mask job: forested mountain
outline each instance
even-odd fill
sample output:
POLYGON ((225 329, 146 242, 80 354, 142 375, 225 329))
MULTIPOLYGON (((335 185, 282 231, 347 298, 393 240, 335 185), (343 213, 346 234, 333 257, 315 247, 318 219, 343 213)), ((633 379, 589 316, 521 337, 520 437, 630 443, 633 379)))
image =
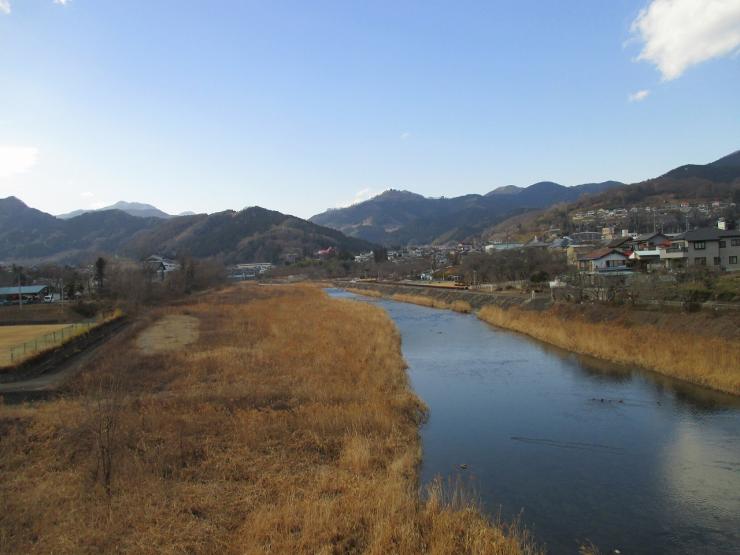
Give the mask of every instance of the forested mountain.
POLYGON ((173 257, 185 254, 197 257, 221 256, 228 262, 270 261, 276 263, 290 255, 300 257, 313 254, 316 250, 332 246, 340 250, 354 253, 371 249, 373 245, 361 240, 347 237, 335 230, 319 226, 298 218, 254 206, 241 211, 226 211, 211 215, 198 215, 175 217, 169 219, 136 217, 119 210, 94 211, 64 220, 29 207, 15 197, 0 199, 0 261, 4 263, 17 262, 55 261, 75 263, 88 261, 101 254, 144 257, 155 253, 173 257))
POLYGON ((258 207, 251 207, 241 211, 226 211, 208 215, 196 215, 173 218, 139 234, 125 246, 125 250, 134 256, 145 256, 154 252, 173 257, 179 254, 188 254, 196 257, 223 256, 226 262, 259 261, 278 262, 287 258, 312 256, 319 249, 334 247, 340 251, 355 253, 372 249, 374 245, 363 240, 348 237, 336 230, 320 226, 296 217, 258 207))
MULTIPOLYGON (((693 214, 692 210, 687 209, 683 211, 672 208, 684 202, 694 206, 703 203, 707 205, 716 201, 723 205, 730 205, 725 210, 730 217, 738 212, 740 204, 740 150, 713 162, 703 165, 683 165, 659 177, 633 184, 614 187, 597 195, 585 196, 569 204, 512 216, 485 230, 483 237, 505 236, 517 239, 529 238, 554 227, 564 232, 573 231, 570 221, 573 214, 593 212, 602 209, 613 209, 654 208, 664 215, 663 220, 670 220, 670 213, 675 212, 674 218, 684 222, 686 218, 702 220, 698 224, 704 225, 714 217, 703 213, 693 214)), ((654 220, 642 218, 644 223, 650 224, 654 220)))
POLYGON ((372 199, 346 208, 330 210, 312 217, 310 221, 338 229, 349 235, 387 244, 441 243, 488 235, 509 219, 521 230, 528 230, 528 223, 538 219, 542 228, 550 219, 554 227, 563 224, 568 210, 626 207, 640 204, 681 200, 722 198, 737 199, 740 175, 740 150, 710 163, 702 165, 691 164, 678 167, 657 178, 630 185, 612 181, 567 187, 549 181, 539 182, 524 188, 511 185, 498 188, 485 195, 468 195, 451 198, 428 198, 406 191, 388 191, 372 199), (537 212, 537 216, 527 217, 529 212, 537 212))
POLYGON ((45 259, 67 261, 78 260, 90 257, 97 253, 115 253, 137 233, 159 223, 160 219, 135 217, 118 210, 112 210, 86 213, 68 220, 61 220, 51 215, 29 207, 15 197, 0 199, 0 261, 31 260, 45 259))
POLYGON ((614 180, 601 183, 590 183, 569 188, 552 182, 539 182, 525 188, 510 186, 499 188, 485 195, 473 194, 450 198, 429 198, 406 191, 389 190, 367 201, 343 209, 333 209, 312 217, 310 221, 340 230, 348 235, 384 244, 441 243, 465 239, 480 232, 511 215, 534 209, 550 206, 556 203, 573 201, 588 193, 594 194, 622 184, 614 180))

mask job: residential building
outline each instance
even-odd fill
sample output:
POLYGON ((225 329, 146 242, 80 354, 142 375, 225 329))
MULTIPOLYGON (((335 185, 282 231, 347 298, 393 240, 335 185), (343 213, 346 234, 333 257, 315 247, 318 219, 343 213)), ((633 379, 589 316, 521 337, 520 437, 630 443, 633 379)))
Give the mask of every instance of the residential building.
POLYGON ((728 271, 740 271, 740 229, 729 230, 717 228, 705 228, 686 232, 676 239, 681 240, 686 244, 686 253, 687 264, 691 266, 707 266, 728 271))
POLYGON ((619 250, 606 247, 582 255, 578 257, 578 264, 579 270, 587 272, 605 272, 628 271, 627 264, 628 257, 619 250))
POLYGON ((45 296, 50 294, 52 291, 51 287, 47 285, 32 285, 28 286, 20 286, 0 287, 0 302, 5 303, 9 303, 18 302, 21 296, 24 302, 40 302, 45 296))

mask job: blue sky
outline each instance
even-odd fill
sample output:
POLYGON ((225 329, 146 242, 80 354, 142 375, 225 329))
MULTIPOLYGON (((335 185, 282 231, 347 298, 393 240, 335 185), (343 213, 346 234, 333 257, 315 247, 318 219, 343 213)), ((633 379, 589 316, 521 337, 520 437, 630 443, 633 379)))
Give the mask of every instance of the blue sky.
POLYGON ((506 184, 527 185, 547 178, 567 185, 612 179, 630 182, 654 176, 686 162, 704 163, 740 148, 740 4, 739 0, 483 1, 347 1, 325 2, 152 0, 0 0, 0 196, 16 195, 30 205, 52 213, 105 205, 122 199, 152 203, 169 212, 219 210, 258 205, 304 217, 396 187, 431 196, 483 193, 506 184))

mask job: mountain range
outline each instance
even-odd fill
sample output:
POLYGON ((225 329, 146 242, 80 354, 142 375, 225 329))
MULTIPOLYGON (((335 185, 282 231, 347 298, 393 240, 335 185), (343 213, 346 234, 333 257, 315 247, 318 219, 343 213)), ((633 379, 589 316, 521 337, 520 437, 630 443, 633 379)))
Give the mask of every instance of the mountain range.
POLYGON ((592 183, 569 187, 545 180, 526 187, 506 186, 494 190, 484 195, 472 194, 449 198, 430 198, 407 191, 389 190, 369 200, 342 209, 331 209, 310 218, 311 222, 337 229, 348 235, 387 245, 444 243, 448 241, 459 241, 475 235, 512 215, 529 210, 548 207, 554 204, 574 201, 587 194, 596 194, 624 184, 616 181, 592 183))
POLYGON ((345 208, 331 209, 310 218, 312 222, 340 230, 348 235, 387 245, 426 244, 442 244, 448 241, 460 241, 487 234, 493 227, 508 219, 529 212, 544 209, 564 203, 623 206, 638 202, 651 196, 680 196, 711 195, 713 191, 727 197, 728 185, 740 179, 740 150, 705 165, 690 164, 678 167, 657 178, 629 185, 615 181, 592 183, 569 187, 546 181, 523 187, 509 185, 497 188, 484 195, 467 195, 450 198, 430 198, 406 191, 389 190, 371 199, 345 208))
POLYGON ((141 258, 155 253, 174 258, 185 254, 198 257, 222 256, 226 263, 261 261, 277 262, 295 256, 302 257, 331 246, 343 251, 355 253, 372 249, 374 245, 360 239, 346 237, 339 231, 314 224, 302 219, 257 207, 252 207, 239 211, 230 210, 209 215, 203 214, 167 218, 134 216, 119 209, 92 211, 66 219, 62 219, 27 206, 15 197, 0 199, 0 261, 22 263, 54 262, 65 263, 86 262, 99 255, 117 255, 141 258))
POLYGON ((510 185, 495 189, 485 195, 473 194, 450 198, 429 198, 409 191, 389 190, 369 200, 346 208, 330 210, 306 220, 258 207, 204 214, 172 216, 150 205, 122 202, 108 208, 57 217, 29 207, 15 197, 0 199, 0 261, 26 263, 49 261, 74 263, 87 261, 100 254, 117 255, 139 258, 157 253, 171 258, 186 254, 198 257, 221 256, 228 263, 256 261, 278 262, 303 257, 330 246, 351 253, 370 250, 380 243, 386 245, 443 243, 484 236, 511 217, 521 222, 525 214, 542 214, 543 221, 561 218, 570 209, 626 206, 668 199, 730 198, 740 205, 740 150, 708 164, 680 166, 656 178, 632 185, 611 181, 567 187, 546 180, 524 188, 510 185), (547 215, 548 208, 558 215, 547 215))

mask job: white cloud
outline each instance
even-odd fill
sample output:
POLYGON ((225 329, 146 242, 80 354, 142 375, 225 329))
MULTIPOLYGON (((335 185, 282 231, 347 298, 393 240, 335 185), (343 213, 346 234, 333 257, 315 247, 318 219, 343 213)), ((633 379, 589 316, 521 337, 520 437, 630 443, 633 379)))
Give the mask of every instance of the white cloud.
POLYGON ((89 191, 87 191, 80 193, 80 195, 83 198, 90 198, 94 197, 94 193, 93 193, 89 191))
MULTIPOLYGON (((11 7, 10 0, 0 0, 0 13, 9 14, 11 13, 11 7)), ((69 4, 70 0, 53 0, 53 3, 58 5, 65 6, 69 4)))
POLYGON ((645 100, 649 96, 650 92, 649 90, 640 90, 633 93, 628 96, 628 100, 631 102, 639 102, 645 100))
POLYGON ((652 62, 661 73, 663 80, 672 80, 682 75, 687 68, 710 59, 731 54, 740 47, 740 0, 652 0, 648 6, 642 10, 632 24, 632 30, 644 44, 637 60, 652 62))
POLYGON ((406 140, 411 137, 411 133, 407 131, 401 134, 400 137, 402 140, 406 140))
POLYGON ((337 204, 336 208, 343 208, 347 207, 363 202, 372 198, 375 194, 374 190, 370 188, 364 188, 357 192, 352 200, 342 203, 337 204))
POLYGON ((4 146, 0 146, 0 178, 8 177, 25 172, 32 168, 36 163, 38 159, 38 149, 34 147, 4 146))

